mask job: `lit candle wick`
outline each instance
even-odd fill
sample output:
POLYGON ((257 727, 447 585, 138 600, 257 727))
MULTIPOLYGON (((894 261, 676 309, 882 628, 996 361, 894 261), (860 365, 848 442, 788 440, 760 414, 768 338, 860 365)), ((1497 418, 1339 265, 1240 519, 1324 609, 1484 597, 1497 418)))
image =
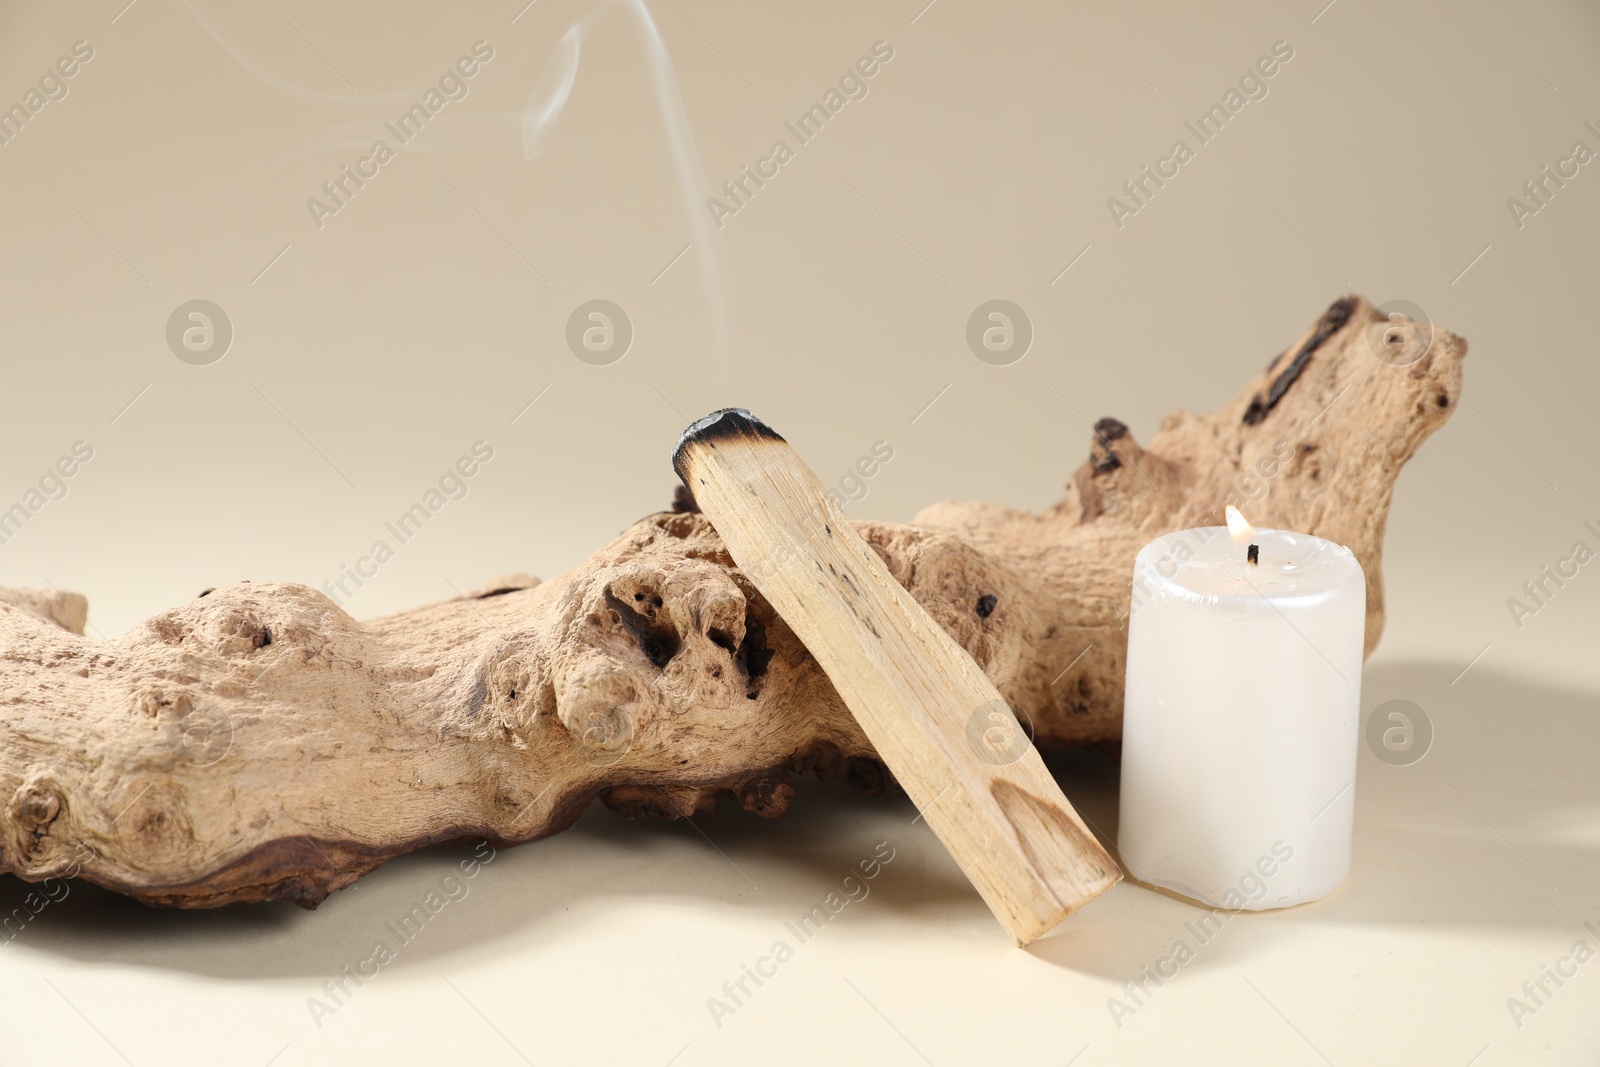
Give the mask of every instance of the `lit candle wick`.
POLYGON ((1237 508, 1230 504, 1225 507, 1225 515, 1230 535, 1238 544, 1247 546, 1247 560, 1250 565, 1259 566, 1259 545, 1254 542, 1256 531, 1237 508))

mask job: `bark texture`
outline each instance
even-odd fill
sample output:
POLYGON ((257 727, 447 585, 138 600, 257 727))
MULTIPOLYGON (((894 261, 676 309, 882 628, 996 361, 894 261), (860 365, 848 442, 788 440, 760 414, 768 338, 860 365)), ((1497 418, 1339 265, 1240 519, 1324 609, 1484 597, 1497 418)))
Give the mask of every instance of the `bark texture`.
MULTIPOLYGON (((459 599, 361 623, 316 591, 296 584, 244 583, 214 589, 113 641, 85 639, 86 602, 79 595, 0 589, 0 869, 32 881, 70 873, 152 904, 196 907, 285 898, 310 907, 394 855, 449 840, 529 841, 568 828, 595 797, 624 812, 676 818, 706 810, 727 795, 757 815, 779 816, 808 772, 876 794, 895 784, 814 659, 736 567, 710 524, 681 496, 674 511, 646 517, 572 572, 548 583, 516 575, 459 599)), ((974 658, 1047 749, 1118 743, 1133 556, 1148 539, 1173 529, 1220 523, 1223 503, 1242 500, 1255 525, 1303 530, 1351 546, 1368 575, 1367 652, 1382 632, 1381 543, 1396 475, 1459 401, 1464 340, 1430 325, 1386 320, 1361 298, 1345 297, 1220 411, 1172 414, 1145 448, 1115 419, 1102 419, 1061 503, 1038 515, 989 504, 935 504, 910 524, 855 523, 897 579, 974 658)))

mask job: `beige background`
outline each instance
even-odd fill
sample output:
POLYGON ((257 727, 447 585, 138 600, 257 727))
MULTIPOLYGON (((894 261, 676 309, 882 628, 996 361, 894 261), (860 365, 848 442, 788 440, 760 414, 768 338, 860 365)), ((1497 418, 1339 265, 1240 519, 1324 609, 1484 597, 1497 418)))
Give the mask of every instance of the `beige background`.
MULTIPOLYGON (((1364 707, 1401 696, 1423 705, 1438 731, 1433 752, 1404 769, 1362 754, 1355 873, 1334 899, 1286 913, 1242 917, 1119 1029, 1105 1002, 1180 937, 1193 909, 1133 885, 1121 886, 1030 952, 1012 950, 907 802, 864 801, 813 785, 776 825, 731 811, 691 826, 632 825, 598 809, 560 838, 502 854, 402 957, 318 1029, 305 1001, 461 857, 444 851, 399 860, 311 915, 273 906, 208 914, 157 913, 79 886, 0 950, 6 1063, 668 1062, 1101 1063, 1581 1063, 1600 1049, 1600 963, 1590 962, 1519 1028, 1505 1004, 1600 922, 1599 566, 1590 565, 1519 631, 1505 601, 1600 521, 1594 311, 1600 165, 1590 164, 1519 230, 1505 202, 1600 123, 1600 11, 1583 3, 1175 4, 651 2, 702 167, 714 186, 738 174, 880 39, 894 59, 718 233, 685 210, 650 73, 649 35, 625 2, 591 24, 567 106, 530 161, 523 120, 568 31, 596 7, 562 0, 465 5, 99 1, 0 7, 0 105, 19 100, 80 39, 95 55, 0 153, 6 241, 0 276, 7 388, 0 395, 0 506, 10 506, 80 439, 95 456, 0 552, 0 583, 82 590, 105 637, 221 581, 335 579, 476 440, 493 445, 493 462, 347 604, 362 618, 441 598, 509 570, 555 575, 671 497, 670 446, 688 419, 730 402, 752 407, 794 440, 825 479, 884 439, 896 452, 852 513, 901 520, 947 496, 1043 507, 1088 450, 1088 418, 1116 414, 1146 441, 1168 410, 1217 406, 1344 291, 1411 303, 1470 340, 1465 405, 1401 478, 1387 541, 1390 629, 1368 671, 1364 707), (873 887, 720 1028, 705 1004, 882 839, 897 852, 873 887), (1120 230, 1105 205, 1278 40, 1295 51, 1257 99, 1120 230), (305 203, 480 39, 495 56, 338 214, 315 226, 305 203), (966 348, 967 315, 993 297, 1023 306, 1036 336, 1021 362, 994 368, 966 348), (623 306, 636 334, 621 362, 591 367, 566 349, 567 317, 593 297, 623 306), (192 367, 167 348, 167 317, 193 298, 221 305, 235 334, 221 361, 192 367)), ((1088 756, 1057 764, 1069 793, 1106 834, 1115 834, 1115 766, 1088 756)))

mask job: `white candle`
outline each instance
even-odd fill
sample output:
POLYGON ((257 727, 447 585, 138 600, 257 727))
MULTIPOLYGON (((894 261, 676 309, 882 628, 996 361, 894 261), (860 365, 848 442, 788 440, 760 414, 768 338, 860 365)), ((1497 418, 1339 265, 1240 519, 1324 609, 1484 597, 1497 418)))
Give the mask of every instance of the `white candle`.
POLYGON ((1230 910, 1283 907, 1324 897, 1345 880, 1350 861, 1365 616, 1365 578, 1349 548, 1309 535, 1273 529, 1253 530, 1229 507, 1230 526, 1184 530, 1160 537, 1140 550, 1135 565, 1129 631, 1118 842, 1125 866, 1136 879, 1230 910), (1257 546, 1257 563, 1249 562, 1249 545, 1257 546))

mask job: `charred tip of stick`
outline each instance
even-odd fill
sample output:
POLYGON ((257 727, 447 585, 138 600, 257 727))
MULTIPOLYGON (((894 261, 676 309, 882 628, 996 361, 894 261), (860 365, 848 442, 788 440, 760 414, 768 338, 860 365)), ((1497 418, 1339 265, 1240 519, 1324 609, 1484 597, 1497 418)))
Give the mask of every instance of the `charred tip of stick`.
POLYGON ((1259 545, 1255 544, 1250 544, 1247 549, 1247 560, 1250 565, 1254 566, 1259 565, 1259 545))
POLYGON ((746 438, 782 442, 784 438, 745 408, 729 407, 715 411, 689 425, 681 434, 672 454, 674 468, 687 483, 684 464, 692 444, 705 444, 715 447, 716 442, 746 438))

